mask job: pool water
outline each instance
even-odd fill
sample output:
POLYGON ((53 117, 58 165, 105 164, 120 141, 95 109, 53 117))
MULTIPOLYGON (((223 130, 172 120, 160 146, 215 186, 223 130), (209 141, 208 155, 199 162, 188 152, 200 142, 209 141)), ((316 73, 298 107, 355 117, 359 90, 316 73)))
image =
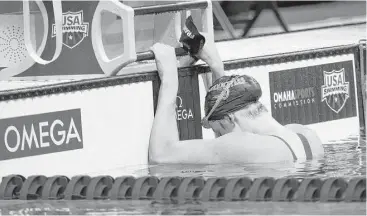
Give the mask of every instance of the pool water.
POLYGON ((148 201, 77 201, 70 202, 62 201, 49 201, 45 202, 33 201, 29 202, 14 201, 5 203, 1 201, 0 206, 0 214, 13 215, 104 215, 137 215, 148 214, 177 215, 198 215, 215 214, 220 215, 239 214, 243 215, 248 214, 267 214, 284 215, 295 214, 318 215, 322 214, 333 215, 366 215, 366 203, 308 203, 286 202, 213 202, 201 203, 201 202, 182 204, 163 203, 148 201))
POLYGON ((366 175, 366 142, 364 139, 358 142, 358 137, 352 137, 347 141, 325 145, 325 157, 323 160, 294 163, 290 162, 255 164, 232 164, 210 165, 163 165, 151 166, 149 169, 149 174, 161 177, 166 176, 192 176, 215 177, 221 176, 225 177, 244 176, 248 176, 252 178, 267 176, 277 178, 289 176, 290 177, 302 178, 307 177, 317 177, 321 178, 332 177, 342 177, 347 178, 366 175))
MULTIPOLYGON (((204 203, 200 202, 194 202, 183 204, 179 204, 150 201, 48 201, 23 201, 15 200, 13 201, 0 201, 0 215, 104 215, 109 214, 113 215, 156 214, 197 214, 201 215, 206 214, 302 214, 357 215, 366 215, 366 203, 317 203, 281 202, 208 202, 204 203)), ((325 145, 325 157, 323 160, 300 163, 282 163, 248 164, 195 165, 166 165, 150 166, 147 171, 146 168, 136 168, 136 175, 149 173, 158 177, 171 176, 180 176, 184 177, 191 176, 216 177, 220 176, 223 177, 246 176, 253 178, 267 176, 277 178, 288 176, 299 178, 310 177, 317 177, 321 178, 334 177, 342 177, 346 179, 353 177, 366 175, 366 140, 365 136, 359 138, 356 136, 347 139, 325 145)), ((126 168, 121 168, 121 172, 126 168)))

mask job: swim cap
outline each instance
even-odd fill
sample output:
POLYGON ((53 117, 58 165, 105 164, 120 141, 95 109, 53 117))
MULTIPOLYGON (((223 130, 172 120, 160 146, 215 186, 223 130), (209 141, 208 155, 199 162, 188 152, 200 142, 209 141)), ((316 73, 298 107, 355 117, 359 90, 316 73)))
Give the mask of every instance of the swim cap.
POLYGON ((254 102, 258 101, 262 94, 261 88, 259 84, 253 77, 245 75, 234 75, 230 76, 224 76, 216 80, 213 84, 209 89, 205 99, 205 113, 206 117, 202 120, 204 125, 204 121, 213 120, 218 120, 223 119, 225 115, 235 112, 242 109, 248 105, 254 102))

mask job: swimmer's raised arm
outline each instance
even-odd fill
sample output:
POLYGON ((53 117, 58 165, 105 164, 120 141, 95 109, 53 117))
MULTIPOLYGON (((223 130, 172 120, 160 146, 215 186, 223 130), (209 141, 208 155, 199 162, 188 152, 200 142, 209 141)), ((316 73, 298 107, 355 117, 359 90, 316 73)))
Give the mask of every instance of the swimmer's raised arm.
POLYGON ((149 158, 150 162, 161 163, 179 163, 183 162, 188 163, 206 163, 215 159, 215 156, 211 148, 214 144, 215 140, 200 140, 180 141, 177 125, 176 116, 176 98, 178 90, 178 77, 176 56, 173 48, 162 44, 156 44, 151 48, 155 55, 157 68, 161 81, 161 83, 156 111, 151 132, 149 150, 149 158))
POLYGON ((161 82, 158 99, 157 107, 150 136, 149 151, 149 159, 155 161, 156 159, 161 157, 163 150, 171 144, 179 141, 179 137, 175 114, 176 99, 178 90, 178 79, 177 62, 174 50, 173 48, 163 44, 155 44, 151 49, 154 53, 158 72, 161 82))
MULTIPOLYGON (((203 47, 198 53, 196 57, 207 63, 210 68, 212 72, 212 82, 225 75, 224 69, 224 65, 216 47, 215 42, 211 40, 206 40, 206 41, 203 47)), ((208 38, 208 35, 204 33, 200 33, 206 38, 208 38)), ((210 85, 212 84, 211 82, 210 85)))

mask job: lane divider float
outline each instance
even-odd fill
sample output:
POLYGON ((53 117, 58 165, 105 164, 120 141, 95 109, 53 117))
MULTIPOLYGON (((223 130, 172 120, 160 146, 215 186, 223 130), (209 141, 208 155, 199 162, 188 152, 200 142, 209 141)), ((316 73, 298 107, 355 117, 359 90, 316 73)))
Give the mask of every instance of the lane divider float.
POLYGON ((204 179, 203 177, 164 177, 160 178, 153 176, 145 176, 137 178, 130 176, 123 176, 115 178, 107 175, 93 177, 86 175, 73 176, 70 180, 67 176, 58 175, 49 177, 42 175, 34 175, 27 178, 21 175, 10 175, 3 178, 0 184, 0 200, 12 200, 16 199, 21 200, 145 200, 168 201, 176 202, 180 203, 194 201, 210 202, 211 201, 245 201, 252 202, 263 201, 286 202, 366 202, 366 177, 354 177, 348 180, 344 178, 332 177, 324 179, 318 178, 309 178, 299 179, 292 177, 288 177, 276 179, 272 177, 263 177, 252 179, 248 177, 240 177, 228 178, 220 177, 204 179))

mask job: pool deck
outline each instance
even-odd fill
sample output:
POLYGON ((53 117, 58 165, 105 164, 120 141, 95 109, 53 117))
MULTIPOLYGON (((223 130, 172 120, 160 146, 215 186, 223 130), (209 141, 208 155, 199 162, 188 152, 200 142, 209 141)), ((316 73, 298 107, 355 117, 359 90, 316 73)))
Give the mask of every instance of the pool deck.
MULTIPOLYGON (((294 31, 302 29, 317 28, 335 25, 342 25, 364 21, 366 21, 366 1, 333 1, 335 2, 320 3, 308 5, 285 7, 280 7, 279 10, 290 30, 294 31)), ((248 33, 250 37, 255 35, 272 33, 277 32, 284 32, 275 17, 274 13, 269 10, 264 10, 260 15, 249 33, 248 33)), ((243 20, 248 16, 255 12, 253 11, 247 13, 242 10, 243 2, 231 2, 230 4, 229 10, 239 12, 234 15, 230 15, 230 19, 235 20, 243 20)), ((242 35, 246 23, 233 25, 235 29, 235 35, 238 36, 242 35)), ((215 30, 215 36, 216 40, 220 40, 229 38, 223 30, 215 30)))

